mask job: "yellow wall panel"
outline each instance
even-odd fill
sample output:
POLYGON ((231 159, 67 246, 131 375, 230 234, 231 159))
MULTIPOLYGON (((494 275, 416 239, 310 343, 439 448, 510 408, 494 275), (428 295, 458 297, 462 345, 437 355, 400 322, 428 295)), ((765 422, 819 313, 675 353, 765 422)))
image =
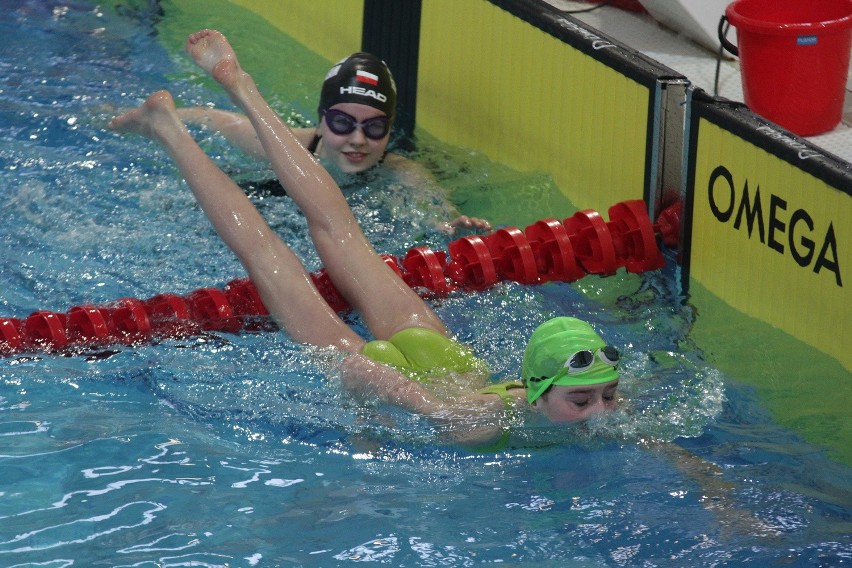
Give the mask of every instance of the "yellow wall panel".
POLYGON ((246 8, 261 15, 275 26, 313 51, 334 62, 360 49, 363 17, 363 0, 313 0, 309 3, 302 0, 231 0, 235 4, 246 8))
POLYGON ((806 172, 703 119, 699 128, 696 164, 690 275, 712 292, 734 307, 773 325, 838 359, 847 369, 852 368, 852 355, 848 340, 852 318, 852 304, 847 290, 852 254, 846 244, 852 241, 852 199, 806 172))
POLYGON ((423 4, 417 115, 419 126, 448 143, 479 149, 494 160, 525 171, 548 170, 565 195, 580 207, 605 211, 611 204, 628 198, 643 198, 648 120, 649 89, 556 38, 489 3, 430 0, 423 4))

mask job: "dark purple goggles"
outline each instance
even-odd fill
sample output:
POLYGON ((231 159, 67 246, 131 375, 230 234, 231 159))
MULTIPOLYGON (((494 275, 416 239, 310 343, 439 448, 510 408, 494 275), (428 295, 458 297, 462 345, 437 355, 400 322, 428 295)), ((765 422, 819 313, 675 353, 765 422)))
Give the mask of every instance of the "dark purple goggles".
POLYGON ((334 109, 330 109, 321 111, 328 127, 335 135, 347 135, 353 132, 357 128, 361 128, 366 137, 375 140, 379 140, 385 137, 388 133, 390 129, 390 119, 386 116, 380 116, 368 119, 363 122, 359 122, 352 116, 342 111, 334 109))

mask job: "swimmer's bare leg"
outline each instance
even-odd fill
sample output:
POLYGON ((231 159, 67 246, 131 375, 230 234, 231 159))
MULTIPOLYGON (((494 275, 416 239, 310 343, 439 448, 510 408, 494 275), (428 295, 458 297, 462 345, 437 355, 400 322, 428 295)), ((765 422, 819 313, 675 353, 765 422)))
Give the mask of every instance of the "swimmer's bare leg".
POLYGON ((334 346, 352 352, 359 352, 363 342, 331 309, 318 292, 300 261, 289 248, 271 229, 242 191, 199 147, 179 118, 171 95, 164 90, 151 95, 143 105, 111 120, 109 128, 118 132, 139 134, 160 143, 166 150, 179 168, 200 205, 221 237, 238 256, 258 290, 265 305, 279 324, 296 341, 322 346, 334 346))
POLYGON ((396 332, 412 326, 420 326, 447 333, 443 323, 415 292, 402 282, 375 252, 361 230, 339 188, 329 174, 298 142, 290 130, 264 100, 254 81, 241 67, 227 39, 218 31, 204 30, 189 37, 186 48, 195 61, 223 86, 230 97, 250 119, 281 183, 306 216, 315 246, 335 285, 350 304, 360 312, 374 336, 385 339, 396 332))

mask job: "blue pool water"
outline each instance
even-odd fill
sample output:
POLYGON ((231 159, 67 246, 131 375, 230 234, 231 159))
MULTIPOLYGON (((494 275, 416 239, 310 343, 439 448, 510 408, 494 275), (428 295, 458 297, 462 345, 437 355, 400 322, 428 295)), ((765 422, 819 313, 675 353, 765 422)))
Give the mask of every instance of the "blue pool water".
MULTIPOLYGON (((542 320, 556 313, 583 314, 626 354, 623 410, 588 426, 558 429, 536 423, 525 430, 530 446, 482 454, 444 445, 432 426, 407 415, 352 401, 337 388, 331 363, 277 333, 213 334, 75 355, 19 355, 0 359, 0 566, 333 566, 364 562, 393 566, 468 566, 484 564, 555 566, 843 566, 852 562, 851 471, 774 423, 752 392, 709 366, 688 336, 695 313, 673 287, 673 267, 658 272, 535 287, 503 284, 481 294, 456 294, 434 304, 453 330, 488 359, 500 379, 515 376, 526 335, 542 320)), ((142 139, 118 137, 102 128, 116 110, 140 103, 149 92, 168 86, 181 101, 226 103, 220 94, 201 82, 181 54, 166 52, 156 40, 157 7, 139 2, 117 14, 83 2, 71 4, 0 1, 0 184, 0 316, 23 317, 38 309, 66 310, 75 305, 223 285, 244 272, 214 233, 162 152, 142 139)), ((446 238, 431 229, 432 219, 446 214, 437 196, 416 197, 379 176, 344 181, 352 203, 379 250, 399 255, 415 244, 446 246, 446 238)), ((304 220, 286 199, 259 193, 253 200, 314 270, 319 267, 304 236, 304 220)), ((254 164, 213 137, 199 133, 206 148, 238 178, 264 177, 254 164)), ((535 199, 539 178, 518 190, 535 199)), ((281 112, 307 112, 296 104, 281 112)))

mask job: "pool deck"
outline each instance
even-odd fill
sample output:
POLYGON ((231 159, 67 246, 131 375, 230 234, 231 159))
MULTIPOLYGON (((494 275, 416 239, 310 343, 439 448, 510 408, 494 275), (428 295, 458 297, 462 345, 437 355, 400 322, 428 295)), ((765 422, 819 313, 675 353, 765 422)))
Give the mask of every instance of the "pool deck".
MULTIPOLYGON (((631 11, 603 4, 595 10, 571 15, 609 36, 687 77, 694 86, 713 95, 717 63, 717 53, 685 36, 663 26, 649 14, 631 11)), ((851 164, 852 158, 852 86, 847 82, 844 112, 840 125, 830 132, 806 138, 811 143, 851 164)), ((720 63, 718 96, 734 101, 743 102, 743 95, 739 61, 735 59, 723 58, 720 63)), ((595 7, 593 3, 568 0, 545 0, 556 8, 567 12, 595 7)), ((735 33, 732 29, 728 35, 733 41, 735 33)))

